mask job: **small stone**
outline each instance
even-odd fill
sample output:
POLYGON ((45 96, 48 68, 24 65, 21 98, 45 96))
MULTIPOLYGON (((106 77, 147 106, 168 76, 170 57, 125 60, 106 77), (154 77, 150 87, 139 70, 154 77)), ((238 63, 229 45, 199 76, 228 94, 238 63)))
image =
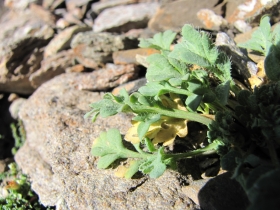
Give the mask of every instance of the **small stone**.
POLYGON ((85 71, 85 67, 83 65, 79 64, 66 68, 65 72, 67 73, 76 72, 84 72, 85 71))
POLYGON ((119 91, 124 88, 124 89, 130 94, 137 91, 140 87, 144 86, 147 82, 146 78, 142 78, 135 80, 119 86, 113 89, 112 94, 117 95, 121 92, 119 91))
POLYGON ((71 43, 71 47, 74 51, 77 61, 82 64, 86 67, 95 69, 109 62, 109 63, 113 61, 112 54, 116 51, 128 49, 137 48, 138 42, 137 38, 132 38, 121 35, 116 35, 109 33, 104 32, 102 33, 96 33, 92 31, 81 33, 76 35, 73 39, 71 43))
POLYGON ((91 5, 91 9, 94 13, 98 14, 102 12, 103 10, 114 7, 122 5, 126 5, 130 4, 137 3, 137 0, 109 0, 107 1, 102 1, 96 2, 91 5))
POLYGON ((69 49, 71 41, 73 38, 77 33, 91 30, 90 28, 85 26, 80 26, 77 25, 67 28, 54 37, 48 45, 46 46, 44 54, 44 57, 48 57, 63 50, 69 49))
POLYGON ((113 59, 115 64, 139 64, 136 60, 136 55, 148 56, 155 53, 159 53, 159 51, 154 49, 144 48, 137 48, 139 49, 134 49, 122 51, 117 51, 113 53, 113 59))
POLYGON ((123 6, 117 6, 112 8, 106 9, 100 13, 94 22, 93 30, 96 32, 108 31, 109 32, 126 32, 131 29, 141 28, 145 28, 147 26, 148 22, 156 11, 159 6, 159 3, 140 3, 138 4, 129 5, 123 6))
POLYGON ((31 74, 29 79, 31 83, 31 85, 35 88, 37 88, 45 82, 60 74, 65 73, 65 69, 74 65, 74 54, 72 50, 67 50, 69 51, 62 51, 46 58, 41 62, 41 67, 35 72, 31 74))
POLYGON ((11 103, 11 104, 9 108, 9 111, 10 113, 13 118, 14 119, 18 119, 18 114, 20 110, 20 109, 25 102, 27 100, 24 98, 19 98, 15 100, 11 103))
MULTIPOLYGON (((214 6, 217 2, 217 0, 199 0, 201 1, 193 0, 178 0, 176 1, 171 1, 164 4, 160 7, 149 22, 148 26, 151 30, 158 31, 164 31, 169 29, 177 32, 181 31, 182 26, 186 24, 191 24, 196 27, 205 27, 197 17, 197 12, 201 9, 215 9, 214 6)), ((221 15, 219 11, 215 11, 217 15, 221 15)))
POLYGON ((218 30, 219 30, 222 25, 227 25, 227 21, 221 16, 214 13, 212 10, 208 9, 202 9, 197 12, 197 16, 199 19, 204 25, 207 29, 218 30))

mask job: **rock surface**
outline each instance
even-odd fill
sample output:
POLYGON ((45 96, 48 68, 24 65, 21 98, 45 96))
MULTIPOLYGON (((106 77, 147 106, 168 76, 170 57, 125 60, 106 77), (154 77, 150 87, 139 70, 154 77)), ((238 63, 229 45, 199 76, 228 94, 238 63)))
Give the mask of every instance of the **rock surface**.
POLYGON ((7 94, 1 94, 0 134, 5 134, 5 141, 0 141, 0 160, 10 156, 11 135, 8 131, 12 119, 8 111, 9 105, 13 117, 16 118, 20 109, 19 115, 24 124, 28 139, 16 156, 16 160, 25 173, 32 178, 32 187, 39 196, 42 203, 62 210, 99 209, 186 209, 222 210, 233 208, 242 210, 246 208, 246 199, 235 183, 227 176, 219 176, 215 179, 202 180, 198 163, 183 164, 182 170, 186 170, 185 165, 195 168, 196 176, 189 171, 168 171, 160 178, 153 180, 146 177, 130 180, 121 179, 114 176, 114 169, 104 170, 96 170, 96 159, 89 154, 93 140, 103 131, 112 127, 121 129, 123 134, 130 124, 131 116, 120 115, 107 119, 98 119, 96 124, 82 118, 89 109, 89 104, 100 99, 104 91, 111 91, 116 94, 124 87, 130 92, 135 91, 145 83, 144 75, 147 65, 145 58, 156 51, 138 48, 138 38, 151 38, 155 32, 171 29, 178 32, 184 24, 189 23, 194 26, 213 31, 220 49, 225 51, 231 58, 233 72, 247 69, 242 75, 246 78, 252 76, 257 60, 252 61, 238 50, 234 42, 218 30, 226 30, 234 38, 237 32, 248 31, 250 37, 254 24, 258 24, 260 15, 272 13, 272 23, 279 21, 279 1, 241 0, 220 1, 216 0, 165 0, 161 1, 149 0, 104 0, 95 2, 91 0, 43 0, 39 1, 29 0, 6 0, 6 6, 10 11, 0 19, 0 92, 26 94, 22 100, 17 99, 10 105, 7 94), (244 16, 238 19, 240 8, 250 11, 244 16), (223 195, 217 194, 217 188, 224 187, 223 195), (264 2, 269 4, 260 6, 264 2))
POLYGON ((109 209, 113 208, 124 209, 194 209, 193 202, 182 192, 180 180, 186 179, 177 172, 167 171, 164 175, 157 179, 149 179, 145 177, 133 180, 127 180, 115 177, 112 169, 108 170, 100 170, 96 169, 96 158, 90 155, 90 151, 92 142, 101 132, 111 128, 119 128, 123 134, 128 128, 130 117, 123 115, 118 115, 109 119, 99 119, 93 125, 88 118, 86 121, 83 116, 89 109, 88 104, 99 100, 102 96, 98 93, 79 90, 71 83, 67 79, 67 73, 55 78, 41 86, 28 100, 23 106, 20 112, 20 118, 23 120, 27 135, 27 141, 16 155, 16 161, 23 170, 23 172, 30 175, 32 183, 32 188, 39 194, 41 202, 45 205, 56 206, 61 209, 109 209))

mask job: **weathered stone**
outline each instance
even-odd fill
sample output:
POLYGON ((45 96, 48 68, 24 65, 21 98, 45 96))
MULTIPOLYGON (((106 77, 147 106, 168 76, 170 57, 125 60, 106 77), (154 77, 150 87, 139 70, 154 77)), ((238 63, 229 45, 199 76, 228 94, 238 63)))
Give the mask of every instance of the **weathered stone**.
POLYGON ((41 62, 41 66, 40 69, 30 75, 29 79, 31 83, 32 87, 37 88, 42 84, 47 81, 60 74, 65 73, 66 68, 67 68, 74 65, 74 55, 72 50, 67 50, 69 51, 62 51, 58 53, 46 58, 41 62))
POLYGON ((64 3, 65 0, 43 0, 42 5, 43 7, 52 11, 54 10, 63 3, 64 3))
POLYGON ((214 7, 218 0, 203 0, 199 1, 195 0, 179 0, 177 1, 173 1, 165 4, 160 7, 157 11, 153 18, 149 22, 148 27, 155 31, 162 31, 170 29, 176 31, 180 31, 184 24, 191 24, 197 27, 205 27, 197 17, 197 12, 201 9, 210 9, 215 11, 217 15, 220 15, 221 11, 216 11, 214 7))
POLYGON ((216 42, 215 42, 219 49, 225 52, 231 60, 232 64, 232 74, 238 75, 238 77, 242 76, 243 77, 239 79, 242 80, 248 85, 249 85, 248 80, 251 76, 256 75, 258 69, 256 64, 237 47, 235 43, 226 33, 221 32, 217 34, 216 42))
POLYGON ((125 89, 128 93, 132 93, 137 91, 140 87, 144 86, 147 82, 146 78, 141 78, 136 80, 135 80, 119 86, 115 88, 112 90, 112 94, 117 95, 119 94, 121 89, 125 89))
POLYGON ((141 28, 145 28, 147 26, 148 22, 156 11, 159 6, 159 3, 140 3, 138 4, 129 5, 123 6, 118 6, 111 8, 106 9, 100 13, 94 22, 93 30, 96 32, 106 31, 111 32, 126 32, 131 29, 141 28))
POLYGON ((221 16, 214 13, 215 12, 209 9, 202 9, 198 11, 197 14, 198 19, 202 22, 205 27, 205 28, 215 30, 219 30, 221 26, 227 25, 227 21, 221 16))
POLYGON ((11 9, 18 10, 23 10, 27 8, 30 4, 35 2, 39 2, 39 0, 5 0, 5 6, 11 9))
POLYGON ((18 98, 13 101, 12 102, 9 108, 9 111, 11 115, 13 118, 14 119, 18 119, 18 114, 21 107, 24 103, 27 100, 24 98, 18 98))
POLYGON ((67 28, 55 36, 45 48, 44 57, 47 57, 59 52, 70 48, 70 44, 73 38, 77 33, 91 30, 89 27, 85 26, 80 26, 77 25, 67 28))
POLYGON ((227 18, 228 22, 233 24, 235 21, 242 20, 249 21, 252 26, 254 26, 259 25, 259 21, 262 16, 266 14, 270 14, 272 19, 272 22, 278 22, 280 19, 279 12, 280 6, 280 2, 277 0, 245 0, 247 1, 243 1, 243 4, 239 4, 236 8, 231 14, 230 16, 228 13, 227 18))
MULTIPOLYGON (((69 209, 108 209, 112 208, 123 209, 194 209, 192 202, 182 191, 181 186, 181 181, 187 178, 174 171, 166 171, 159 179, 149 179, 146 177, 129 180, 118 178, 114 176, 114 169, 102 170, 97 170, 96 165, 97 159, 89 154, 93 140, 102 132, 110 128, 119 128, 123 134, 128 129, 129 125, 130 117, 122 114, 106 119, 99 118, 94 124, 90 119, 85 120, 83 116, 89 109, 89 104, 97 101, 101 98, 99 93, 78 90, 76 85, 69 81, 69 74, 63 74, 42 85, 27 101, 20 110, 20 117, 24 123, 27 135, 27 139, 24 145, 16 155, 16 161, 23 171, 30 176, 32 182, 32 187, 39 196, 41 202, 45 205, 57 205, 57 209, 65 206, 69 209)), ((80 85, 82 85, 84 81, 78 80, 80 85)), ((73 74, 74 77, 79 74, 73 74)))
POLYGON ((34 91, 28 79, 30 75, 38 69, 43 56, 43 48, 53 36, 54 32, 52 28, 30 10, 26 10, 17 14, 10 13, 5 16, 7 19, 0 24, 2 32, 0 35, 0 40, 2 40, 0 44, 0 91, 28 94, 32 93, 34 91))
POLYGON ((66 68, 65 72, 67 73, 74 72, 81 72, 85 71, 85 67, 83 65, 79 64, 66 68))
POLYGON ((127 49, 137 48, 138 40, 134 38, 130 38, 122 35, 114 35, 106 32, 102 33, 96 33, 91 31, 77 34, 73 39, 71 43, 71 47, 74 51, 77 61, 82 64, 86 67, 95 69, 99 66, 108 62, 113 62, 112 53, 116 51, 127 49))
POLYGON ((102 1, 96 2, 91 5, 91 9, 94 13, 98 14, 102 12, 103 10, 117 6, 123 5, 134 4, 132 3, 137 3, 137 1, 135 0, 110 0, 106 1, 102 1))
POLYGON ((121 51, 117 51, 113 53, 113 60, 115 64, 139 64, 136 60, 136 55, 148 56, 155 53, 159 53, 159 51, 154 49, 144 48, 137 48, 139 49, 134 49, 121 51))

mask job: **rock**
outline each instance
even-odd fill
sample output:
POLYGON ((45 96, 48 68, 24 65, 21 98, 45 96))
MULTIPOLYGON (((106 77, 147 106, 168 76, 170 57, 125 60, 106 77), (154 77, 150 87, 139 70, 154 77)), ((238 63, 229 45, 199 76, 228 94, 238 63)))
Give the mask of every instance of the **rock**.
POLYGON ((18 10, 23 10, 27 8, 31 3, 37 2, 40 0, 5 0, 5 6, 11 9, 18 10))
POLYGON ((135 0, 108 0, 106 1, 100 1, 96 2, 91 5, 91 9, 95 14, 99 14, 100 13, 104 10, 110 8, 122 5, 126 5, 136 3, 138 2, 135 0))
POLYGON ((116 32, 120 33, 122 32, 126 32, 131 29, 144 28, 147 26, 148 22, 156 11, 159 6, 159 3, 141 3, 137 4, 122 6, 118 6, 111 8, 106 9, 100 13, 94 22, 93 30, 96 32, 100 32, 104 31, 111 32, 116 32))
POLYGON ((119 86, 117 87, 112 90, 112 94, 117 95, 121 92, 119 91, 124 88, 128 93, 132 93, 137 91, 140 87, 144 86, 147 82, 146 78, 141 78, 136 80, 135 80, 119 86))
POLYGON ((172 1, 162 5, 160 8, 149 22, 148 27, 155 31, 164 31, 169 29, 179 32, 184 24, 191 24, 197 27, 205 27, 197 17, 197 12, 201 9, 210 9, 214 10, 218 16, 222 11, 216 11, 214 7, 218 0, 203 0, 199 1, 193 0, 179 0, 177 1, 172 1))
POLYGON ((202 21, 202 22, 206 29, 219 30, 221 26, 227 25, 227 21, 221 16, 214 13, 212 10, 208 9, 202 9, 197 12, 197 16, 200 21, 202 21))
MULTIPOLYGON (((32 188, 39 196, 40 200, 44 205, 55 206, 58 208, 79 209, 108 209, 113 208, 124 209, 194 209, 193 202, 183 193, 180 180, 185 180, 186 178, 178 173, 173 171, 166 171, 159 179, 150 179, 146 177, 129 180, 118 178, 114 175, 114 169, 100 170, 96 168, 96 158, 90 155, 90 151, 92 142, 101 132, 111 128, 119 128, 123 134, 128 128, 131 117, 122 114, 106 119, 100 118, 93 124, 90 119, 85 120, 83 116, 89 109, 89 104, 99 100, 102 96, 98 93, 78 90, 76 85, 69 81, 69 75, 77 76, 79 74, 63 74, 45 83, 39 87, 23 106, 20 111, 20 117, 23 121, 27 134, 27 138, 25 144, 17 153, 15 157, 16 161, 24 173, 28 174, 31 178, 32 188)), ((83 84, 83 81, 76 79, 79 84, 83 84)))
POLYGON ((272 17, 272 22, 278 22, 280 19, 279 12, 280 6, 280 2, 277 0, 248 0, 241 2, 244 4, 240 4, 234 9, 236 10, 230 10, 234 12, 232 12, 227 14, 227 18, 228 22, 234 24, 234 22, 239 21, 237 20, 242 20, 250 22, 250 25, 253 26, 259 25, 260 19, 263 15, 268 14, 272 17))
POLYGON ((88 27, 86 26, 82 26, 77 25, 67 28, 55 36, 45 48, 44 57, 47 57, 59 52, 70 48, 70 44, 73 38, 77 33, 92 30, 88 27))
POLYGON ((27 100, 24 98, 18 98, 13 101, 12 102, 9 108, 9 111, 14 120, 18 119, 18 114, 21 107, 24 103, 27 100))
POLYGON ((210 179, 209 177, 208 179, 204 179, 196 180, 190 183, 188 186, 184 186, 182 189, 185 194, 190 198, 191 198, 193 202, 199 205, 199 203, 198 194, 201 189, 210 179))
POLYGON ((53 36, 54 32, 52 28, 38 16, 30 10, 26 10, 15 15, 13 12, 4 17, 8 19, 0 24, 2 32, 0 35, 0 40, 3 40, 0 44, 0 91, 27 94, 33 93, 34 89, 31 85, 28 79, 32 73, 39 69, 41 61, 43 57, 43 48, 50 40, 53 36))
POLYGON ((137 48, 139 49, 134 49, 121 51, 117 51, 113 53, 113 60, 115 64, 139 64, 136 60, 136 55, 148 56, 155 53, 159 53, 159 51, 151 48, 137 48))
POLYGON ((243 80, 246 84, 250 86, 249 82, 248 84, 248 79, 253 76, 257 74, 258 68, 256 64, 236 46, 235 42, 225 33, 220 31, 217 35, 215 44, 219 47, 219 49, 225 52, 230 59, 232 63, 232 75, 236 74, 243 77, 239 79, 242 81, 243 80))
POLYGON ((42 5, 43 7, 50 10, 51 11, 53 11, 54 10, 65 2, 65 0, 43 0, 42 5))
POLYGON ((97 33, 90 31, 88 32, 80 33, 76 35, 73 39, 71 43, 71 47, 74 51, 77 61, 82 64, 86 67, 95 69, 99 66, 109 62, 113 62, 112 53, 116 51, 127 49, 137 48, 138 42, 137 38, 130 38, 123 35, 114 35, 110 33, 102 32, 104 33, 97 33))
POLYGON ((40 69, 30 75, 29 79, 31 83, 32 87, 37 88, 42 84, 47 81, 60 74, 65 73, 66 68, 70 67, 74 65, 74 54, 72 50, 71 49, 69 50, 65 50, 58 53, 54 53, 53 55, 42 60, 40 69))
POLYGON ((231 178, 231 174, 227 173, 223 174, 209 180, 201 189, 198 194, 198 198, 200 205, 203 210, 226 210, 224 209, 231 210, 244 210, 248 207, 249 203, 248 199, 244 191, 239 183, 235 180, 231 178))

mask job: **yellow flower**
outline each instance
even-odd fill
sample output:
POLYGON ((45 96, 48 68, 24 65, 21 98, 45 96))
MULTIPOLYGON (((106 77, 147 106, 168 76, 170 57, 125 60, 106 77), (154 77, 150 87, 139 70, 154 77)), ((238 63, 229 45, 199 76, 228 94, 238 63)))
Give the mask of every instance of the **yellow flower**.
MULTIPOLYGON (((187 120, 168 117, 162 117, 160 120, 154 123, 149 127, 148 131, 145 136, 146 137, 150 138, 154 144, 163 143, 164 146, 171 145, 174 141, 176 137, 177 136, 181 137, 185 137, 187 135, 188 131, 187 124, 187 120)), ((140 122, 133 121, 132 124, 133 125, 127 132, 125 136, 125 140, 135 144, 140 142, 140 139, 138 138, 137 129, 140 123, 140 122)))
MULTIPOLYGON (((186 119, 181 119, 164 116, 162 116, 161 119, 156 122, 151 124, 145 136, 152 140, 153 144, 163 143, 164 146, 171 145, 174 141, 176 137, 177 136, 181 137, 185 137, 188 134, 187 121, 186 119)), ((169 108, 176 108, 182 110, 187 111, 185 107, 183 105, 179 97, 175 94, 170 94, 171 99, 165 96, 161 96, 161 100, 164 106, 165 106, 169 108)), ((132 121, 132 126, 127 132, 124 138, 128 141, 134 144, 139 143, 140 139, 138 138, 137 129, 140 123, 136 121, 132 121)))

